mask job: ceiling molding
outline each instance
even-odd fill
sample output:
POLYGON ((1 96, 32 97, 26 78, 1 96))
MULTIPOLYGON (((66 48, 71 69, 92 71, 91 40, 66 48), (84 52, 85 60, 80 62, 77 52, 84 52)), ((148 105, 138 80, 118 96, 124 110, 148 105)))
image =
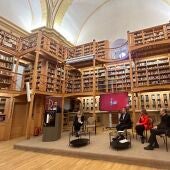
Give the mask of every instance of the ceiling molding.
POLYGON ((103 3, 96 7, 92 13, 88 16, 82 25, 79 32, 77 37, 76 44, 77 44, 80 34, 83 28, 89 19, 101 8, 107 3, 111 0, 105 0, 103 3))
POLYGON ((57 15, 59 9, 64 0, 57 0, 57 2, 54 7, 53 14, 51 20, 52 29, 54 27, 55 19, 57 15))
POLYGON ((170 0, 162 0, 169 5, 170 5, 170 0))
POLYGON ((60 5, 57 12, 55 17, 54 24, 60 25, 66 12, 71 4, 72 4, 73 0, 63 0, 60 5))
POLYGON ((31 1, 29 0, 27 0, 29 8, 30 8, 31 15, 32 17, 32 22, 31 20, 32 24, 34 20, 35 19, 32 6, 31 3, 31 1))
POLYGON ((42 20, 45 24, 46 26, 47 24, 47 4, 46 0, 40 0, 41 8, 42 16, 42 20))
POLYGON ((54 1, 50 0, 46 0, 47 8, 47 25, 46 23, 47 27, 52 28, 53 28, 54 24, 54 22, 56 15, 57 12, 59 7, 63 0, 52 0, 54 1))
POLYGON ((57 31, 52 28, 42 27, 32 30, 33 33, 40 31, 40 30, 45 32, 49 34, 51 37, 55 39, 56 37, 57 41, 59 41, 68 46, 69 47, 73 47, 74 45, 70 42, 62 35, 57 31))
POLYGON ((9 31, 10 29, 10 32, 14 32, 16 35, 23 36, 29 35, 29 33, 25 30, 17 25, 6 19, 0 16, 0 29, 2 27, 7 29, 9 31))

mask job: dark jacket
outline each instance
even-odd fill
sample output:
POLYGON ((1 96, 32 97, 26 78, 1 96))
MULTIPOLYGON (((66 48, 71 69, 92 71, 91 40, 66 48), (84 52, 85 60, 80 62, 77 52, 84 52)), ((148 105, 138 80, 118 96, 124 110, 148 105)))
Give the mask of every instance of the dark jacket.
POLYGON ((119 119, 120 124, 123 124, 131 126, 132 124, 131 118, 129 113, 125 113, 125 114, 124 118, 122 113, 119 119))
MULTIPOLYGON (((77 114, 74 118, 73 125, 75 125, 79 124, 77 114)), ((85 123, 84 122, 84 116, 81 116, 81 122, 85 123)))
POLYGON ((170 127, 170 116, 166 114, 165 115, 161 117, 161 121, 160 122, 157 126, 157 129, 169 129, 170 127))

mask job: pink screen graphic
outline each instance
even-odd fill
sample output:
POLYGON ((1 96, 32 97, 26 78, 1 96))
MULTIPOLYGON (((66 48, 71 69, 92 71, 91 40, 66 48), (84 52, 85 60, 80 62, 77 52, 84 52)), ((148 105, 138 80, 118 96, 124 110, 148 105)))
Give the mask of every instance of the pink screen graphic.
POLYGON ((122 92, 120 93, 112 93, 104 94, 100 95, 100 110, 103 111, 116 111, 120 110, 124 107, 127 107, 128 105, 128 93, 126 92, 122 92))

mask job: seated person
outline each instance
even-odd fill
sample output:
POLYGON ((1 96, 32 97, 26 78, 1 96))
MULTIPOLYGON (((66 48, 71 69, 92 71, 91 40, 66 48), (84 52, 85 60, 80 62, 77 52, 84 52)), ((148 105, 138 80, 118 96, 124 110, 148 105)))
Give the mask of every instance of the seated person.
POLYGON ((146 109, 142 109, 141 112, 140 116, 135 128, 136 129, 136 133, 140 136, 141 140, 141 143, 144 143, 145 138, 143 132, 145 131, 143 130, 151 129, 152 128, 149 122, 149 116, 147 114, 146 109))
POLYGON ((119 119, 119 123, 116 127, 117 131, 122 131, 126 129, 128 129, 132 127, 132 123, 131 118, 129 112, 128 114, 126 108, 123 108, 122 111, 121 115, 119 119))
POLYGON ((157 141, 156 136, 157 135, 165 134, 165 133, 168 128, 168 118, 169 120, 168 116, 169 117, 166 112, 166 109, 162 108, 161 107, 160 112, 161 120, 159 124, 151 129, 150 133, 151 133, 148 141, 149 145, 143 148, 146 150, 153 150, 155 148, 159 148, 159 145, 157 141))
POLYGON ((73 124, 74 128, 74 130, 76 137, 79 137, 79 134, 81 126, 84 124, 84 116, 83 116, 81 111, 79 110, 74 118, 73 124))

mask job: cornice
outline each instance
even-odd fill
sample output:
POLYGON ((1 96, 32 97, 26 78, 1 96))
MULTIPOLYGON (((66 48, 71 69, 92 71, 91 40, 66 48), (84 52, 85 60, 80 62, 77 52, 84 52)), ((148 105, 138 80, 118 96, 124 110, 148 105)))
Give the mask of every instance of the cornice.
POLYGON ((26 31, 20 27, 16 25, 10 21, 0 16, 0 26, 2 26, 6 29, 15 34, 18 36, 24 36, 29 35, 29 32, 26 31))
POLYGON ((67 41, 65 37, 60 34, 60 33, 55 30, 51 28, 45 27, 42 27, 32 30, 33 33, 39 31, 43 31, 47 33, 48 35, 49 33, 51 37, 58 40, 60 42, 61 42, 69 47, 73 47, 74 45, 70 42, 68 40, 67 41))

